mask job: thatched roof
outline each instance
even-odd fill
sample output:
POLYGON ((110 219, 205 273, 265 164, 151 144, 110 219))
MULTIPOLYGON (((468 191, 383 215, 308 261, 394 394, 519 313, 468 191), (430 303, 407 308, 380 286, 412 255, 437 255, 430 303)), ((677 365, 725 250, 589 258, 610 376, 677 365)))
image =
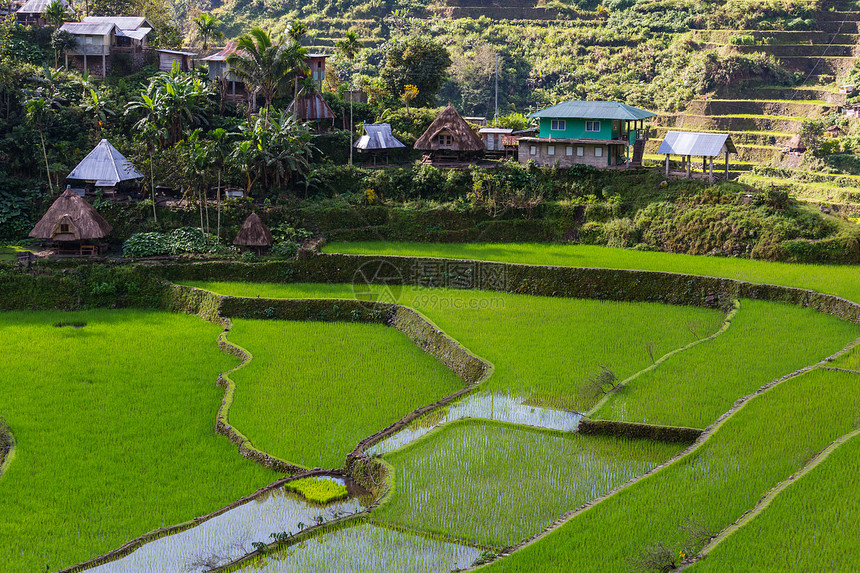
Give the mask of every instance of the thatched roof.
POLYGON ((796 150, 806 150, 807 146, 802 140, 799 134, 793 137, 788 141, 787 145, 789 149, 796 150))
POLYGON ((835 125, 834 125, 827 128, 826 131, 827 134, 833 137, 840 137, 846 134, 842 129, 835 125))
POLYGON ((449 103, 439 116, 434 120, 426 131, 414 144, 414 149, 431 151, 442 149, 450 149, 454 151, 479 151, 485 148, 483 141, 469 126, 452 105, 449 103), (453 146, 440 146, 438 138, 439 134, 448 134, 453 136, 453 146))
POLYGON ((110 187, 121 181, 144 177, 120 152, 105 139, 102 139, 97 146, 68 174, 67 179, 94 181, 98 187, 110 187))
POLYGON ((104 237, 111 232, 112 228, 108 222, 85 200, 68 188, 52 205, 29 234, 30 237, 60 241, 75 241, 97 239, 104 237))
POLYGON ((256 213, 252 213, 245 221, 233 242, 235 245, 255 247, 266 247, 271 246, 273 242, 273 238, 269 230, 256 213))

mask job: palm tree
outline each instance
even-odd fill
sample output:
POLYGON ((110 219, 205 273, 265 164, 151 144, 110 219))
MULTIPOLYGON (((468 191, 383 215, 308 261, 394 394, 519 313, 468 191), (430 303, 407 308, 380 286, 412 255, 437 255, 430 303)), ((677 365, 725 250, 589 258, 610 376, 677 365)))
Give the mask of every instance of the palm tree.
POLYGON ((307 75, 311 72, 307 63, 308 51, 298 43, 298 41, 292 40, 283 47, 283 60, 289 74, 292 74, 294 86, 294 110, 297 105, 295 102, 298 98, 299 92, 299 78, 307 75))
POLYGON ((227 63, 236 79, 243 82, 250 87, 255 95, 259 93, 263 95, 267 107, 266 116, 268 120, 268 110, 274 97, 278 94, 280 86, 290 70, 290 64, 286 61, 283 46, 275 43, 269 34, 261 28, 255 27, 249 33, 240 37, 237 41, 237 50, 227 57, 227 63))
POLYGON ((307 34, 308 30, 307 26, 301 22, 295 21, 289 25, 286 32, 290 39, 296 44, 300 44, 303 37, 307 34))
POLYGON ((216 236, 220 239, 221 214, 221 178, 222 172, 226 164, 232 145, 231 136, 234 135, 222 128, 217 128, 209 133, 212 143, 211 163, 217 168, 217 189, 216 194, 217 216, 216 236))
POLYGON ((28 124, 39 132, 42 150, 45 163, 47 177, 51 194, 53 194, 53 187, 46 149, 46 146, 44 133, 47 129, 52 119, 52 102, 44 97, 40 96, 29 99, 25 103, 25 117, 28 124))
POLYGON ((350 147, 349 160, 349 165, 353 165, 353 143, 352 141, 354 128, 353 123, 353 103, 352 84, 352 63, 361 48, 356 32, 346 32, 343 39, 336 42, 336 48, 341 55, 350 62, 350 80, 349 84, 350 92, 349 96, 350 104, 350 132, 349 143, 350 147))
POLYGON ((42 17, 51 25, 56 28, 59 28, 70 16, 66 6, 62 0, 53 0, 45 9, 42 14, 42 17))
POLYGON ((222 22, 217 18, 208 13, 200 13, 193 21, 195 35, 202 45, 202 51, 205 55, 208 50, 210 41, 222 39, 224 35, 220 28, 222 22))

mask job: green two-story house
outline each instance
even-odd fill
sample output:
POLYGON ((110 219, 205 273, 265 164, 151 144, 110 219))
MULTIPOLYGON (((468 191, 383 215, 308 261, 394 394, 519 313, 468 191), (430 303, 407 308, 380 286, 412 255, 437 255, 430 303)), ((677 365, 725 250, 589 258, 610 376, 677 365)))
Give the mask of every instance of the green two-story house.
POLYGON ((618 102, 598 101, 567 101, 534 113, 527 117, 539 119, 539 137, 523 137, 518 140, 518 158, 521 163, 527 163, 530 159, 543 166, 585 164, 597 167, 607 167, 641 164, 641 156, 644 149, 645 120, 657 114, 618 102))

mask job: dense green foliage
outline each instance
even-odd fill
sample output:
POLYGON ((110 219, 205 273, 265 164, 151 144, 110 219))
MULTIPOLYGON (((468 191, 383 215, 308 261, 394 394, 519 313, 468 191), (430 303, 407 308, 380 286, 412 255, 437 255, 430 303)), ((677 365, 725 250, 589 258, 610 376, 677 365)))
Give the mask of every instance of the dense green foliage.
POLYGON ((782 376, 826 358, 860 335, 858 326, 818 312, 793 306, 744 299, 728 330, 719 336, 674 356, 662 364, 632 381, 593 413, 593 418, 651 424, 703 428, 711 424, 739 398, 782 376), (777 362, 773 358, 776 354, 782 357, 777 362), (796 332, 804 332, 804 337, 798 337, 796 332))
POLYGON ((773 263, 724 257, 704 257, 664 253, 646 252, 581 245, 489 244, 468 244, 450 245, 386 242, 366 242, 362 243, 337 243, 326 246, 325 251, 360 254, 403 255, 496 261, 540 265, 649 270, 731 278, 758 283, 773 284, 802 288, 835 295, 860 303, 860 288, 856 276, 856 267, 773 263))
POLYGON ((694 452, 584 511, 541 540, 491 565, 487 571, 570 571, 629 572, 629 560, 659 542, 670 549, 671 556, 676 559, 679 553, 694 554, 709 536, 735 521, 769 489, 805 465, 811 456, 834 439, 851 431, 860 399, 852 390, 857 375, 817 370, 786 382, 751 400, 694 452))
POLYGON ((290 462, 307 467, 342 467, 346 456, 362 438, 381 430, 413 410, 447 396, 463 387, 463 382, 434 358, 424 353, 400 332, 380 325, 248 320, 236 319, 228 338, 254 355, 250 364, 230 375, 238 386, 229 415, 230 424, 245 435, 259 449, 290 462))
POLYGON ((188 228, 182 228, 166 233, 151 232, 147 233, 136 233, 123 243, 123 255, 127 257, 144 257, 160 255, 173 255, 191 253, 227 254, 234 251, 222 243, 215 237, 205 234, 198 229, 188 228))
POLYGON ((213 384, 219 373, 233 366, 236 360, 221 353, 214 343, 219 329, 194 317, 150 312, 101 310, 75 313, 47 312, 0 313, 0 339, 4 348, 2 366, 4 390, 0 396, 0 414, 10 426, 17 443, 16 455, 0 480, 0 538, 0 556, 4 571, 17 573, 61 569, 114 549, 143 533, 212 512, 276 479, 277 475, 239 456, 229 442, 211 431, 223 391, 213 384), (86 323, 82 328, 53 326, 60 323, 86 323))
POLYGON ((642 440, 633 441, 607 437, 585 437, 574 433, 546 432, 489 422, 465 421, 447 426, 404 448, 385 457, 395 468, 396 483, 393 496, 374 514, 372 519, 435 533, 451 535, 474 543, 503 547, 513 544, 541 530, 564 513, 651 469, 679 452, 683 446, 642 440))
MULTIPOLYGON (((717 310, 641 303, 619 303, 600 301, 527 296, 514 294, 405 287, 398 302, 420 311, 456 340, 496 366, 492 376, 483 386, 484 391, 527 398, 530 404, 583 411, 594 405, 597 397, 581 393, 586 381, 604 365, 622 379, 649 365, 653 359, 717 330, 723 317, 717 310), (520 343, 526 338, 531 341, 527 346, 520 343)), ((355 298, 350 285, 294 284, 208 283, 193 282, 188 284, 226 295, 271 298, 355 298)))

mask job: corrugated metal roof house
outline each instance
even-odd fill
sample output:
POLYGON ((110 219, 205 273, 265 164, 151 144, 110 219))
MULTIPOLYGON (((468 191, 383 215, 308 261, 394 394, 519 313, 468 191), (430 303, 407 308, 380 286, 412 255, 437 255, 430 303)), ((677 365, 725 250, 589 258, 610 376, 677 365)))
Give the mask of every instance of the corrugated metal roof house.
MULTIPOLYGON (((25 25, 45 26, 48 22, 41 16, 54 0, 29 0, 22 5, 15 13, 16 19, 20 24, 25 25)), ((70 3, 65 0, 60 0, 66 11, 73 14, 74 11, 70 3)))
POLYGON ((709 179, 713 183, 713 159, 725 153, 725 174, 728 178, 729 153, 738 153, 736 148, 729 134, 692 132, 668 131, 665 136, 657 152, 666 155, 666 173, 668 177, 670 155, 682 155, 687 178, 691 177, 692 156, 703 157, 703 170, 710 160, 710 172, 709 179))
POLYGON ((390 124, 365 124, 363 127, 364 133, 354 145, 355 148, 364 151, 381 151, 405 147, 406 146, 392 135, 390 124))
POLYGON ((103 138, 90 153, 68 174, 67 179, 90 181, 95 182, 96 187, 112 187, 121 181, 129 180, 144 177, 115 147, 103 138))

